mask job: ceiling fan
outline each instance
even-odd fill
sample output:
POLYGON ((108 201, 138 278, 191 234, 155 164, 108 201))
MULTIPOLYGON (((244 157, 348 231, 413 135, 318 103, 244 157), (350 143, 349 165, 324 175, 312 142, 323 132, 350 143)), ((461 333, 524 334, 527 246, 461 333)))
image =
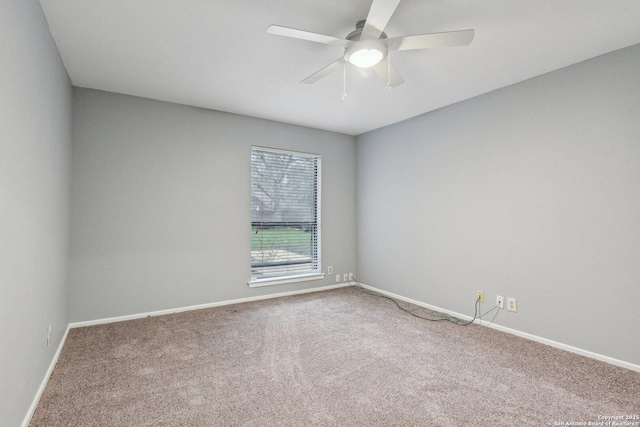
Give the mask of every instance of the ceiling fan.
POLYGON ((470 44, 474 37, 474 29, 388 38, 383 31, 401 0, 373 0, 366 20, 360 21, 356 24, 356 29, 349 34, 343 39, 316 33, 275 25, 268 26, 267 33, 315 42, 323 44, 344 47, 344 54, 340 58, 304 79, 302 83, 310 84, 315 82, 332 72, 341 68, 346 64, 351 64, 360 68, 373 68, 380 77, 387 81, 387 85, 391 88, 401 84, 405 81, 390 64, 388 52, 395 51, 447 47, 466 46, 470 44))

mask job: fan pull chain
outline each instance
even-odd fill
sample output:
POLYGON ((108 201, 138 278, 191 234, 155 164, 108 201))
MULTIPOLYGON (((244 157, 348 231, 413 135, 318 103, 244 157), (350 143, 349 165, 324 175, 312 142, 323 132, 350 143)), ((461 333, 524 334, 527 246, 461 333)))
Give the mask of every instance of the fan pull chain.
POLYGON ((346 82, 346 62, 343 61, 343 93, 341 97, 342 100, 346 100, 347 99, 346 82))
POLYGON ((390 59, 391 54, 389 51, 387 54, 387 67, 388 75, 387 88, 390 89, 392 88, 391 81, 391 57, 390 59))

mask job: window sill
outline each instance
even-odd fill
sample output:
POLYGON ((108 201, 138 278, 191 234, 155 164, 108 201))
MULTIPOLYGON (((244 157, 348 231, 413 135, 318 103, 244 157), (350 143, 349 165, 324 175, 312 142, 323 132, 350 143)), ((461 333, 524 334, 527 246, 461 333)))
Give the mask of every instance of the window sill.
POLYGON ((312 274, 306 274, 302 275, 285 277, 264 279, 257 279, 251 280, 247 283, 250 288, 283 284, 290 283, 294 283, 306 281, 317 280, 323 279, 326 275, 323 273, 314 273, 312 274))

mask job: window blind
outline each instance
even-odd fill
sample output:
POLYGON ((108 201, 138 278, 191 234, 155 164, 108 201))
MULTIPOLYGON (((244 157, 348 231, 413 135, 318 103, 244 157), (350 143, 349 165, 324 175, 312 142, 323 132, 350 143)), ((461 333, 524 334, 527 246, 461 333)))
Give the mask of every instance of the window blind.
POLYGON ((320 272, 319 249, 320 237, 320 157, 316 155, 263 148, 253 147, 251 154, 251 274, 252 280, 272 278, 283 278, 320 272))

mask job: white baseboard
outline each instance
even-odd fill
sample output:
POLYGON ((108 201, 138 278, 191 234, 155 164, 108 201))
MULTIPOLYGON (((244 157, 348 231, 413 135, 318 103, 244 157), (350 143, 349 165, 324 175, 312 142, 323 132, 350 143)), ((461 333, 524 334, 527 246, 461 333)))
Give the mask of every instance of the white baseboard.
POLYGON ((21 427, 28 427, 34 414, 38 404, 46 387, 57 362, 59 358, 67 338, 70 328, 68 325, 58 347, 41 383, 25 417, 22 422, 21 427))
MULTIPOLYGON (((579 348, 510 328, 492 323, 475 319, 475 323, 517 336, 577 354, 591 358, 634 371, 640 372, 640 365, 638 365, 579 348)), ((409 303, 432 310, 451 315, 463 320, 469 320, 474 319, 470 316, 448 310, 419 301, 408 298, 389 292, 372 287, 367 285, 361 284, 363 288, 409 303)))
POLYGON ((148 312, 93 320, 87 321, 74 322, 70 324, 70 328, 74 328, 90 326, 111 323, 147 317, 177 313, 187 311, 202 309, 248 302, 275 298, 322 291, 344 287, 353 285, 353 283, 345 282, 344 283, 293 291, 265 295, 238 299, 210 303, 148 312))

